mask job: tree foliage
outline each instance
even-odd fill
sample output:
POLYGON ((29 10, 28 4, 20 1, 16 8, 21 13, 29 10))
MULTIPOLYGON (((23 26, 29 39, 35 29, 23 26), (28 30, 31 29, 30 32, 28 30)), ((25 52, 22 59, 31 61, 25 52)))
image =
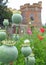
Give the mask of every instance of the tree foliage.
POLYGON ((5 1, 4 0, 0 0, 0 4, 1 6, 5 6, 7 4, 8 0, 5 1), (3 2, 4 1, 4 2, 3 2))
POLYGON ((11 20, 12 13, 9 9, 9 8, 6 7, 8 6, 0 6, 0 23, 1 25, 4 19, 9 19, 10 22, 11 20))

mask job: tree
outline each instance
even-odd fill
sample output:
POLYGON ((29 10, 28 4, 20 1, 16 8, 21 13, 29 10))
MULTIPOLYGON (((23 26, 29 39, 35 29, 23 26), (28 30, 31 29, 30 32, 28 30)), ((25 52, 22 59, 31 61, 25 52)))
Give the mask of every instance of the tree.
POLYGON ((5 6, 7 4, 8 0, 7 0, 4 2, 3 3, 4 0, 0 0, 0 4, 1 6, 5 6))
POLYGON ((9 0, 5 0, 7 1, 3 3, 3 0, 0 0, 0 24, 3 25, 3 20, 5 19, 9 19, 10 22, 11 20, 12 13, 9 9, 9 8, 6 7, 8 6, 5 6, 8 1, 9 0))

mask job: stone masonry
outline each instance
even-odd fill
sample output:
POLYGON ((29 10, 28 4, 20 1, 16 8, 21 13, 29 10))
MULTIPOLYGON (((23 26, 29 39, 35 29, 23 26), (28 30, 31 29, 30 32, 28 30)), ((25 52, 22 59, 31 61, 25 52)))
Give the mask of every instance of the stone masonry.
POLYGON ((23 22, 21 23, 25 24, 29 24, 31 21, 32 26, 41 27, 42 26, 41 19, 41 15, 42 3, 40 0, 38 3, 34 3, 31 5, 28 3, 21 6, 20 5, 20 10, 23 17, 23 22))

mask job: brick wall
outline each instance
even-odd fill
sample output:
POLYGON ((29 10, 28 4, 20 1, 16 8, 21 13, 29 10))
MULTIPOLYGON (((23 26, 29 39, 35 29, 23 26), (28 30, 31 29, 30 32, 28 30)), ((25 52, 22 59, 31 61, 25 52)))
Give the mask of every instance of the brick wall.
MULTIPOLYGON (((37 3, 34 3, 31 5, 28 3, 21 6, 20 5, 20 10, 23 17, 23 23, 25 24, 29 24, 30 21, 34 20, 32 21, 34 21, 32 25, 35 26, 41 26, 42 25, 41 20, 41 12, 42 6, 42 2, 41 1, 37 3), (31 19, 32 16, 32 20, 31 19)), ((31 23, 32 23, 33 22, 31 22, 31 23)))

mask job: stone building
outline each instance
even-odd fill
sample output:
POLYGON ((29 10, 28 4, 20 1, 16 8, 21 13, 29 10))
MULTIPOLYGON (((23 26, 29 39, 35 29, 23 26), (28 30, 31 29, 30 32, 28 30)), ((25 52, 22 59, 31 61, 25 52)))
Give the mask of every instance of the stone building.
POLYGON ((40 27, 42 26, 41 19, 41 15, 42 3, 40 0, 38 3, 34 3, 31 5, 28 3, 21 6, 20 7, 21 14, 23 18, 23 22, 22 20, 21 24, 15 25, 18 26, 18 32, 19 34, 24 33, 25 34, 29 28, 31 31, 31 27, 41 28, 40 27))
POLYGON ((38 3, 34 3, 31 5, 28 3, 21 6, 20 5, 20 10, 23 17, 23 22, 21 23, 29 25, 30 24, 35 27, 41 27, 42 26, 41 19, 41 15, 42 3, 40 0, 38 3))

